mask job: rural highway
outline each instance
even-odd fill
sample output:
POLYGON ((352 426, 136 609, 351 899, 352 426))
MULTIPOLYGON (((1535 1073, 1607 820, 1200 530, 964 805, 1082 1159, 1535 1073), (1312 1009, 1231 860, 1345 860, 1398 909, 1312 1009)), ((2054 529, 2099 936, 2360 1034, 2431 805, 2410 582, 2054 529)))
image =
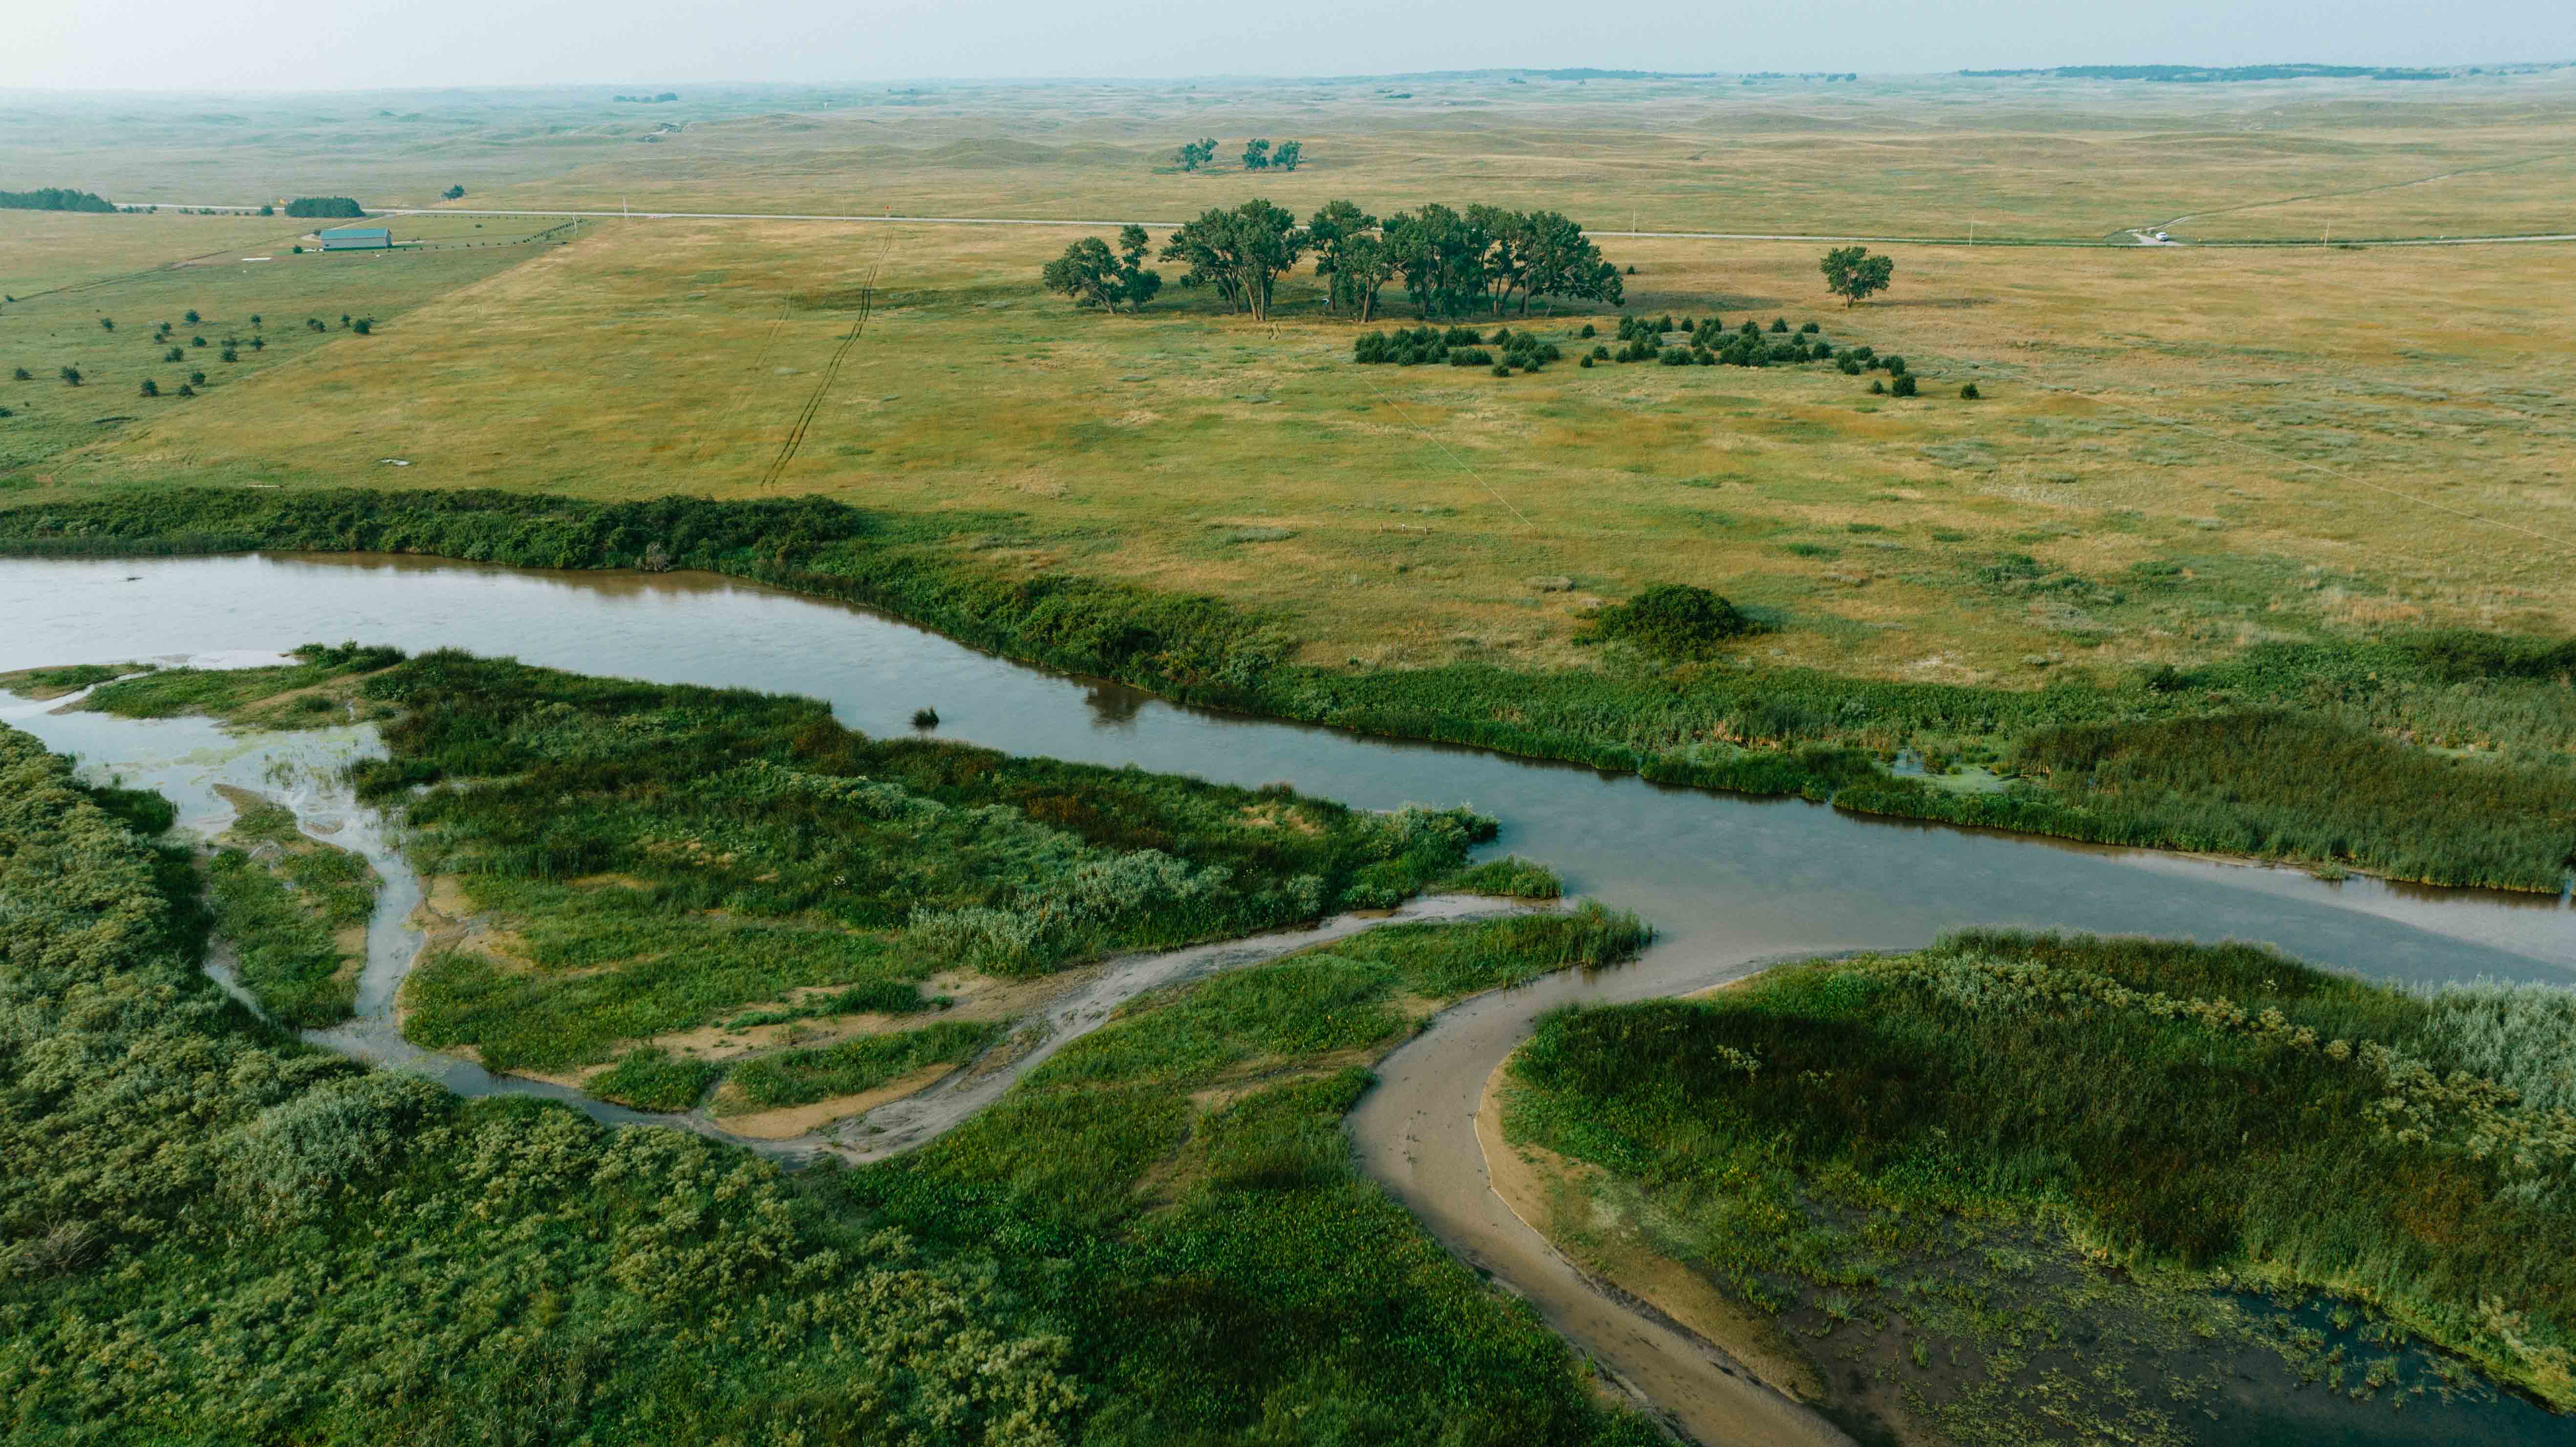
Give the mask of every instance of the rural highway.
MULTIPOLYGON (((368 216, 449 216, 626 220, 729 220, 831 223, 1098 229, 1134 225, 1153 230, 1173 230, 1186 223, 1169 220, 933 216, 890 214, 761 213, 554 209, 477 209, 439 208, 370 208, 368 216)), ((1587 230, 1584 234, 1595 238, 1899 244, 1929 246, 2139 248, 2136 240, 2093 238, 1976 238, 1885 234, 1741 233, 1706 231, 1587 230)), ((2576 242, 2576 231, 2548 234, 2357 239, 2332 244, 2367 247, 2553 243, 2576 242)), ((255 213, 258 207, 216 203, 128 200, 111 203, 119 206, 245 213, 255 213)), ((2149 244, 2157 246, 2213 245, 2218 249, 2321 247, 2322 240, 2298 240, 2149 244)))

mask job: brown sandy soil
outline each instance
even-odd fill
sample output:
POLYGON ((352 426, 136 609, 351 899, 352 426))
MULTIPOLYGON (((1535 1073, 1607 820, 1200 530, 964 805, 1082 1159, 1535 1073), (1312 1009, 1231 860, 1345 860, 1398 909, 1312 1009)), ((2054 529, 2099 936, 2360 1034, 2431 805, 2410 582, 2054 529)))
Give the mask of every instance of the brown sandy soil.
POLYGON ((1798 1401, 1814 1405, 1825 1400, 1824 1384, 1815 1370, 1771 1322, 1739 1306, 1686 1267, 1627 1239, 1590 1239, 1566 1228, 1588 1215, 1588 1185, 1599 1169, 1536 1146, 1514 1146, 1502 1134, 1500 1087, 1509 1059, 1489 1079, 1473 1122, 1492 1188, 1513 1213, 1588 1273, 1648 1305, 1711 1344, 1770 1387, 1798 1401))
POLYGON ((841 1119, 866 1113, 878 1106, 913 1094, 942 1080, 958 1067, 938 1064, 903 1076, 867 1092, 831 1098, 806 1105, 737 1114, 728 1113, 727 1104, 741 1100, 730 1085, 720 1090, 712 1107, 722 1130, 729 1134, 757 1140, 784 1140, 808 1134, 841 1119))

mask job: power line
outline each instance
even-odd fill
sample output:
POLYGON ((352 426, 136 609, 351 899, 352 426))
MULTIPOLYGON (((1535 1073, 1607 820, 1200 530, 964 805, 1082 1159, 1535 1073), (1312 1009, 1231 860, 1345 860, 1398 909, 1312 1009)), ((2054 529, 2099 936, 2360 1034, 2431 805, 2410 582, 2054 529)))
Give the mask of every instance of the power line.
POLYGON ((1479 473, 1462 459, 1437 436, 1412 418, 1394 398, 1372 380, 1371 387, 1409 426, 1443 452, 1455 466, 1472 478, 1498 502, 1513 514, 1525 527, 1530 525, 1530 520, 1479 473))

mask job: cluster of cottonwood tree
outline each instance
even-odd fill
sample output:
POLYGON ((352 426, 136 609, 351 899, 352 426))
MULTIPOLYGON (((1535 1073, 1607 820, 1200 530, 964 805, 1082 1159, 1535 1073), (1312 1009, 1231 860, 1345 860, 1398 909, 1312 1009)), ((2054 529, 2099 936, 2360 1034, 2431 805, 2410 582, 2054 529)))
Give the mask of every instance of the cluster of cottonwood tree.
MULTIPOLYGON (((1291 211, 1257 198, 1230 209, 1213 208, 1172 232, 1159 259, 1188 264, 1181 285, 1210 288, 1227 308, 1260 319, 1269 316, 1278 281, 1309 255, 1325 288, 1324 311, 1367 323, 1386 287, 1399 284, 1422 317, 1527 312, 1535 298, 1622 303, 1621 275, 1571 219, 1552 211, 1520 212, 1479 204, 1460 210, 1434 203, 1379 219, 1346 200, 1329 202, 1301 226, 1291 211)), ((1145 233, 1133 225, 1122 230, 1123 263, 1096 237, 1075 243, 1042 273, 1045 284, 1087 306, 1140 305, 1160 287, 1160 276, 1141 267, 1145 233)))
MULTIPOLYGON (((1294 171, 1303 162, 1302 141, 1291 140, 1275 143, 1262 137, 1247 141, 1241 158, 1243 169, 1294 171)), ((1174 152, 1174 159, 1182 171, 1194 172, 1214 162, 1219 143, 1215 138, 1204 138, 1183 144, 1174 152)))

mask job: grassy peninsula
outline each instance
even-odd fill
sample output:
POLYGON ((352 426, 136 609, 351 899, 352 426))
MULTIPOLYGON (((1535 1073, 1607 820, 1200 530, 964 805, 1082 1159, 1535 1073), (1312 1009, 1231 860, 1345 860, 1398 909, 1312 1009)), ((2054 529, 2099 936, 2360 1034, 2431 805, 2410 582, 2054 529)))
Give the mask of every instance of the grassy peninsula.
POLYGON ((2063 1431, 2147 1442, 2227 1440, 2237 1372, 2394 1410, 2483 1391, 2478 1372, 2567 1412, 2576 1399, 2576 1017, 2563 990, 2472 986, 2416 995, 2325 973, 2254 947, 1971 932, 1920 953, 1798 964, 1710 997, 1549 1015, 1508 1069, 1504 1118, 1510 1138, 1560 1163, 1560 1229, 1577 1254, 1646 1250, 1752 1309, 1759 1350, 1811 1357, 1846 1418, 1901 1432, 1997 1442, 2063 1431))
MULTIPOLYGON (((1105 955, 1259 932, 1354 908, 1390 906, 1457 871, 1494 824, 1462 810, 1358 811, 1280 787, 1246 790, 1135 770, 1077 765, 919 738, 873 739, 844 728, 810 698, 588 678, 449 651, 417 656, 351 645, 305 647, 291 666, 229 671, 158 670, 98 688, 82 706, 137 717, 201 710, 265 728, 368 718, 380 725, 387 756, 354 767, 359 797, 398 812, 442 926, 404 986, 405 1032, 418 1044, 471 1051, 487 1068, 581 1076, 617 1061, 602 1089, 630 1100, 685 1107, 714 1076, 705 1059, 795 1043, 817 1032, 916 1027, 953 1004, 931 978, 1009 998, 1008 985, 1105 955), (674 1074, 661 1053, 685 1040, 695 1065, 674 1074)), ((284 888, 235 849, 214 861, 220 924, 260 923, 243 978, 283 1020, 325 1023, 329 939, 278 941, 284 888)), ((780 1107, 866 1091, 885 1076, 816 1047, 764 1057, 742 1082, 751 1102, 780 1107)), ((986 1041, 990 1015, 937 1037, 865 1047, 924 1065, 986 1041)), ((278 867, 310 871, 329 858, 297 844, 278 867)))

